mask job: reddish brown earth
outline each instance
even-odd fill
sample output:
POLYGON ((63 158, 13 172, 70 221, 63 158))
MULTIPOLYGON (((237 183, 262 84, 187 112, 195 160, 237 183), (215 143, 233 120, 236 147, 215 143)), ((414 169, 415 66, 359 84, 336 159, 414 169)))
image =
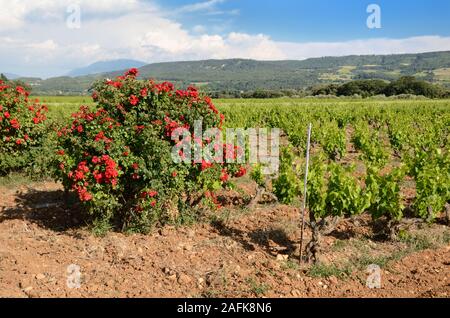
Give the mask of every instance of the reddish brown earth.
MULTIPOLYGON (((61 205, 46 207, 42 203, 61 203, 62 192, 59 185, 51 183, 38 183, 29 188, 0 188, 0 297, 239 297, 450 297, 450 246, 446 243, 430 249, 413 251, 391 261, 381 271, 382 285, 380 289, 369 289, 366 285, 367 275, 363 261, 346 272, 340 272, 314 277, 308 266, 301 267, 297 265, 299 211, 295 208, 279 205, 262 205, 251 211, 230 207, 218 212, 217 218, 188 227, 165 227, 147 235, 127 235, 112 232, 103 237, 96 237, 80 223, 74 212, 66 211, 61 205), (79 265, 81 272, 81 287, 72 289, 67 286, 67 267, 72 264, 79 265)), ((378 238, 371 220, 364 215, 357 219, 342 222, 331 235, 324 237, 322 261, 326 266, 341 265, 365 256, 381 259, 407 249, 406 243, 384 241, 378 238)), ((432 239, 448 232, 448 227, 437 224, 416 230, 432 239)))

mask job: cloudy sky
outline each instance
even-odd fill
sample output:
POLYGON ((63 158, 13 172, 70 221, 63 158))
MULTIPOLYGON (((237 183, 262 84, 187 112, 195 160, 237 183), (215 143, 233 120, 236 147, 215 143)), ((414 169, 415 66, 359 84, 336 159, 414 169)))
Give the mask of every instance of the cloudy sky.
POLYGON ((334 55, 411 53, 444 50, 450 50, 450 0, 316 0, 312 1, 294 0, 0 0, 0 72, 14 73, 22 75, 46 77, 65 74, 72 69, 90 64, 97 61, 121 58, 137 59, 146 62, 193 60, 212 58, 248 58, 264 60, 297 59, 334 55), (374 12, 366 12, 369 4, 376 4, 380 9, 380 28, 369 28, 367 24, 368 17, 374 12))

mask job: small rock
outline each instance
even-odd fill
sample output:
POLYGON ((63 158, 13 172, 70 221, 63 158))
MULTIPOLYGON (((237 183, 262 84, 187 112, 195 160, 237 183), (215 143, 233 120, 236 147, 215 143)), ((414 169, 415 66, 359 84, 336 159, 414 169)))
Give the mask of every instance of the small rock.
POLYGON ((24 292, 28 292, 34 289, 32 288, 34 287, 29 286, 29 287, 24 288, 24 292))
POLYGON ((192 281, 191 277, 188 276, 188 275, 181 273, 180 275, 179 273, 178 282, 180 284, 188 284, 192 281))
POLYGON ((282 282, 287 285, 291 283, 291 280, 286 276, 285 275, 282 279, 282 282))
POLYGON ((184 245, 183 249, 187 251, 192 251, 193 247, 193 246, 189 244, 185 244, 187 245, 184 245))
POLYGON ((285 261, 287 260, 289 256, 288 255, 278 254, 276 258, 278 262, 279 261, 285 261))
POLYGON ((177 275, 175 274, 168 276, 168 279, 172 281, 176 281, 177 279, 177 275))
POLYGON ((330 276, 328 280, 330 284, 331 284, 335 285, 338 284, 338 279, 334 276, 330 276))
POLYGON ((270 260, 265 264, 264 265, 264 266, 270 269, 275 270, 279 270, 281 267, 279 262, 271 260, 270 260))
POLYGON ((170 276, 174 275, 175 273, 173 270, 167 267, 163 268, 163 273, 170 276))
POLYGON ((300 298, 301 294, 299 290, 295 289, 291 291, 291 295, 298 298, 299 296, 300 298))
POLYGON ((321 281, 319 281, 318 284, 319 286, 323 286, 323 282, 321 281))
POLYGON ((204 283, 204 279, 202 278, 198 278, 198 281, 197 281, 199 285, 202 285, 204 283))
POLYGON ((95 284, 90 286, 90 290, 93 292, 98 292, 100 290, 100 286, 95 284))
POLYGON ((38 274, 34 277, 38 280, 41 280, 45 278, 45 275, 43 274, 38 274))
POLYGON ((159 234, 162 236, 168 236, 170 233, 168 229, 166 228, 162 228, 159 230, 159 234))

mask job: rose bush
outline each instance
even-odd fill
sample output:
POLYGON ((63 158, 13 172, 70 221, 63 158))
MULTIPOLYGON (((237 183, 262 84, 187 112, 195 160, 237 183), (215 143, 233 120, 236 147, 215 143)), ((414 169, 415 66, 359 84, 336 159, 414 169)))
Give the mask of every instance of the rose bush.
POLYGON ((17 171, 27 167, 33 165, 33 161, 42 143, 42 139, 46 131, 45 121, 48 109, 45 105, 41 105, 38 100, 30 100, 28 91, 21 86, 16 86, 0 80, 0 174, 4 175, 12 171, 17 171))
MULTIPOLYGON (((218 205, 218 203, 212 191, 230 183, 231 177, 245 175, 245 169, 237 164, 218 163, 206 160, 198 163, 187 161, 176 163, 172 157, 173 146, 180 146, 179 154, 181 159, 185 155, 180 141, 172 140, 172 133, 181 127, 191 133, 192 139, 185 139, 195 147, 204 147, 212 141, 207 138, 203 141, 201 136, 195 136, 194 121, 201 120, 203 132, 209 128, 221 128, 225 117, 214 106, 210 98, 199 93, 196 88, 190 87, 186 90, 176 90, 173 84, 167 82, 159 83, 137 80, 137 69, 132 69, 115 79, 97 82, 94 86, 93 100, 98 104, 93 110, 83 105, 78 113, 73 114, 72 123, 58 132, 57 173, 66 190, 74 191, 82 204, 90 214, 95 227, 106 229, 113 227, 123 230, 145 232, 156 222, 181 221, 191 216, 193 211, 208 204, 218 205)), ((237 156, 238 148, 224 145, 226 157, 237 156)))

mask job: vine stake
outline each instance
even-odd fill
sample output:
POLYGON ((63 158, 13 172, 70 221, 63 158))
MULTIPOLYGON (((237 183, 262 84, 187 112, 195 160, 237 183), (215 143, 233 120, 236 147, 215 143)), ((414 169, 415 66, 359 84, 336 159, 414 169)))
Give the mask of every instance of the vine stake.
POLYGON ((303 241, 305 222, 305 215, 307 199, 307 187, 308 171, 309 167, 310 149, 310 142, 311 136, 312 124, 310 123, 308 127, 307 145, 306 152, 306 165, 304 183, 304 195, 303 199, 302 216, 301 232, 300 245, 300 264, 302 264, 303 260, 303 241))

